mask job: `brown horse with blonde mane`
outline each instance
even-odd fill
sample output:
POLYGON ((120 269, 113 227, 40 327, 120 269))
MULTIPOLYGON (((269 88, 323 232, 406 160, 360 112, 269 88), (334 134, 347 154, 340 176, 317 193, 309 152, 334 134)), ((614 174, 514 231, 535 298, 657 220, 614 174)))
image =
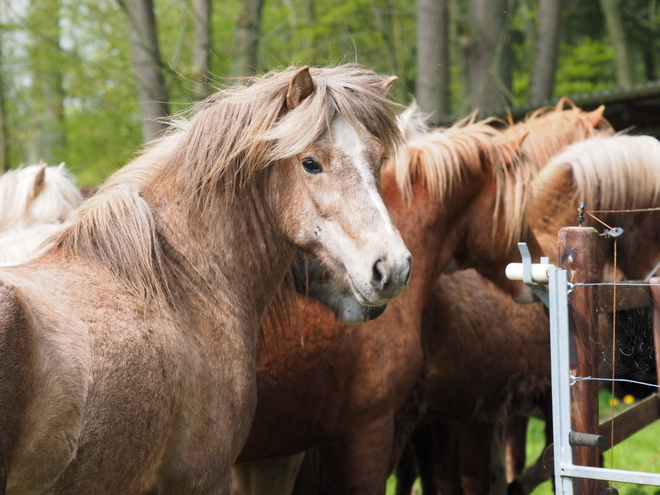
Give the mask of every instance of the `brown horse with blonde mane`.
MULTIPOLYGON (((502 355, 500 346, 508 342, 535 341, 535 336, 518 337, 511 332, 508 320, 525 322, 525 318, 534 318, 536 308, 516 308, 505 294, 493 294, 494 286, 472 271, 454 273, 449 279, 441 276, 431 302, 427 308, 424 326, 429 339, 430 357, 428 374, 431 378, 426 400, 430 402, 428 419, 436 431, 431 433, 428 425, 412 439, 422 441, 416 450, 425 491, 433 494, 440 488, 443 493, 486 493, 493 482, 506 489, 501 467, 504 461, 496 455, 491 469, 491 444, 496 428, 511 406, 499 407, 508 397, 511 404, 525 400, 519 396, 524 392, 529 398, 538 395, 539 386, 521 386, 515 392, 514 379, 508 370, 517 369, 518 359, 502 355), (494 317, 497 312, 485 309, 500 306, 502 300, 508 302, 499 319, 494 317), (499 356, 505 365, 489 364, 492 356, 499 356), (492 329, 496 321, 502 321, 501 336, 492 329), (432 435, 438 444, 432 450, 428 442, 432 435), (484 393, 483 383, 489 383, 488 393, 484 393), (460 286, 469 287, 469 290, 456 290, 460 286), (436 451, 434 468, 432 451, 436 451), (493 333, 502 338, 491 339, 493 333), (484 381, 484 376, 493 377, 484 381)), ((567 98, 561 98, 556 106, 538 109, 521 122, 506 129, 505 134, 511 138, 526 136, 518 150, 527 173, 524 180, 517 184, 532 197, 532 181, 549 160, 566 146, 592 137, 613 135, 614 131, 603 117, 604 106, 590 112, 583 112, 567 98)), ((532 198, 526 218, 535 234, 547 242, 547 218, 539 216, 531 205, 537 204, 542 209, 543 202, 532 198)), ((398 494, 408 493, 416 476, 408 452, 400 468, 398 494)), ((542 244, 544 252, 556 252, 556 231, 554 231, 554 247, 542 244)), ((532 327, 522 324, 519 332, 533 331, 532 327)), ((517 252, 514 259, 520 259, 517 252)))
POLYGON ((487 122, 462 121, 449 129, 409 131, 407 154, 393 162, 382 172, 382 188, 385 202, 416 262, 408 289, 378 319, 351 327, 338 322, 325 305, 299 294, 296 307, 300 326, 263 328, 264 342, 258 357, 258 405, 251 431, 236 468, 240 493, 287 493, 293 484, 289 476, 297 470, 296 459, 291 470, 286 461, 271 458, 292 455, 318 446, 328 475, 330 493, 381 494, 410 431, 419 416, 416 387, 420 382, 424 359, 420 332, 422 311, 438 278, 454 254, 461 251, 463 263, 477 264, 511 293, 517 294, 522 287, 504 279, 503 268, 516 252, 516 241, 526 237, 523 191, 514 186, 520 180, 515 149, 519 142, 510 142, 487 122), (286 479, 276 488, 272 478, 275 474, 286 479))
MULTIPOLYGON (((441 277, 432 302, 427 307, 426 327, 436 343, 432 348, 427 400, 437 438, 450 436, 452 440, 435 446, 435 471, 437 486, 425 474, 427 491, 439 490, 443 493, 504 493, 506 489, 504 456, 501 450, 492 463, 497 467, 499 484, 493 484, 493 471, 489 470, 491 450, 485 439, 501 436, 500 426, 515 418, 515 426, 524 436, 526 421, 521 422, 517 413, 543 412, 544 419, 551 419, 549 389, 550 375, 548 322, 541 307, 518 307, 510 304, 506 297, 473 272, 441 277), (458 478, 447 466, 452 466, 463 475, 458 478)), ((569 146, 541 170, 529 187, 533 191, 528 218, 548 255, 557 263, 557 230, 566 225, 576 225, 577 202, 585 201, 595 210, 615 210, 654 207, 660 205, 660 144, 652 137, 613 136, 588 139, 569 146)), ((644 278, 660 258, 660 241, 657 236, 657 214, 636 212, 623 214, 597 214, 608 224, 623 227, 626 233, 618 242, 618 267, 626 276, 644 278)), ((526 494, 549 474, 540 461, 516 483, 526 494)), ((509 462, 508 481, 514 481, 524 466, 524 455, 509 462)), ((601 240, 601 259, 611 259, 612 241, 601 240)), ((433 466, 426 464, 423 468, 425 473, 433 472, 433 466)), ((590 225, 604 228, 593 220, 587 220, 590 225)))
POLYGON ((299 247, 310 252, 354 288, 357 300, 371 304, 387 303, 399 294, 409 278, 411 259, 383 204, 378 185, 382 162, 402 142, 394 107, 384 95, 390 79, 351 65, 325 69, 291 68, 251 80, 249 84, 219 92, 201 104, 190 118, 173 121, 174 129, 112 178, 78 210, 72 224, 61 232, 42 256, 24 265, 0 271, 0 402, 4 405, 0 423, 0 486, 2 493, 168 493, 205 494, 230 492, 230 469, 245 441, 256 403, 255 360, 259 324, 299 247))

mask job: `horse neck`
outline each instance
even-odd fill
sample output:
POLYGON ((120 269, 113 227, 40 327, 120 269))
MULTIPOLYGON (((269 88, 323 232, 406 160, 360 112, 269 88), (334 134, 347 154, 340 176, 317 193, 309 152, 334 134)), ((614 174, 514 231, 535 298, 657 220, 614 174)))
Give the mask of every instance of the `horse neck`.
POLYGON ((167 246, 164 250, 167 264, 173 267, 171 273, 177 272, 177 283, 193 285, 193 292, 205 294, 206 299, 229 318, 247 323, 255 332, 264 314, 293 259, 295 250, 285 239, 276 225, 264 199, 266 195, 255 185, 248 185, 235 193, 231 200, 214 202, 213 210, 206 208, 193 218, 186 209, 179 205, 174 188, 158 187, 158 191, 145 191, 144 197, 152 204, 158 231, 167 246))
POLYGON ((561 175, 553 183, 548 185, 541 190, 532 188, 534 192, 526 214, 530 228, 537 239, 545 256, 548 256, 553 264, 558 264, 558 231, 563 227, 577 225, 577 202, 574 198, 573 183, 570 175, 561 175))
POLYGON ((423 307, 431 296, 437 280, 446 268, 451 258, 461 242, 463 215, 470 203, 478 194, 483 184, 483 176, 465 177, 452 186, 452 193, 443 195, 442 201, 431 198, 425 186, 418 180, 412 183, 412 197, 410 201, 402 196, 396 184, 393 172, 384 171, 381 182, 384 198, 390 214, 413 258, 413 269, 409 285, 399 298, 407 306, 416 304, 423 307))

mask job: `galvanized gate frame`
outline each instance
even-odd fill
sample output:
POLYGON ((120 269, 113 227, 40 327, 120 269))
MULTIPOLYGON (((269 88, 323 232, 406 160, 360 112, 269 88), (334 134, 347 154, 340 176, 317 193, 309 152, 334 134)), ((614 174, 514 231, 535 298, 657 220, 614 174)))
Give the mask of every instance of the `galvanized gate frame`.
MULTIPOLYGON (((646 473, 597 467, 579 466, 573 463, 572 445, 583 444, 575 440, 576 435, 571 426, 571 386, 577 381, 570 374, 570 348, 568 302, 568 295, 573 289, 568 282, 566 270, 547 265, 547 261, 542 259, 540 264, 547 267, 547 281, 542 277, 532 279, 533 264, 526 243, 519 243, 522 259, 523 281, 535 291, 549 308, 551 353, 551 368, 555 486, 557 494, 570 495, 574 494, 573 479, 586 479, 621 482, 660 486, 660 474, 646 473), (544 287, 547 282, 548 288, 544 287)), ((586 435, 592 437, 597 435, 586 435)))

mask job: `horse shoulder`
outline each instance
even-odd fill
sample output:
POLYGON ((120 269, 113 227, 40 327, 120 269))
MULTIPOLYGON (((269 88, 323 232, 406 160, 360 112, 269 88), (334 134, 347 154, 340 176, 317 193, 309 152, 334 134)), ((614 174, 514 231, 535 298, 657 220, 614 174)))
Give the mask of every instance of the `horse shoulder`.
POLYGON ((21 430, 24 420, 23 412, 29 400, 28 386, 33 376, 34 366, 34 349, 28 319, 16 293, 16 289, 10 285, 0 281, 0 357, 0 401, 3 411, 0 417, 0 473, 4 480, 0 485, 4 485, 10 466, 15 460, 15 456, 21 430))
POLYGON ((50 337, 48 318, 35 309, 30 296, 21 289, 20 284, 14 286, 0 279, 0 377, 0 401, 3 405, 3 413, 0 419, 0 453, 4 466, 8 489, 41 491, 49 487, 76 455, 82 427, 82 412, 86 398, 87 383, 84 377, 84 365, 77 359, 68 360, 50 337))

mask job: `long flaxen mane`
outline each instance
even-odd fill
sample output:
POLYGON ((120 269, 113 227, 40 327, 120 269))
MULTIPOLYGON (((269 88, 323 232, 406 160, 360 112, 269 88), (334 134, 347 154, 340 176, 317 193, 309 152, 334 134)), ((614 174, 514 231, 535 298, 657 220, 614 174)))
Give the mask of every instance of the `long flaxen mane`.
POLYGON ((180 194, 181 208, 190 213, 182 222, 194 223, 201 213, 222 206, 224 201, 231 201, 238 191, 256 183, 270 167, 303 151, 326 132, 334 118, 339 117, 358 130, 371 134, 392 152, 403 142, 396 121, 395 107, 387 98, 383 88, 386 78, 357 65, 345 65, 332 68, 309 69, 315 85, 313 92, 292 111, 287 111, 285 100, 290 81, 298 69, 294 67, 250 79, 247 83, 219 91, 198 105, 189 115, 176 117, 170 121, 171 131, 148 147, 145 152, 113 176, 79 210, 73 224, 54 240, 52 250, 59 250, 66 255, 84 256, 108 269, 145 299, 167 297, 168 290, 163 267, 163 254, 159 244, 153 212, 140 193, 147 191, 157 194, 162 179, 168 178, 180 194))
POLYGON ((603 105, 592 112, 586 112, 577 107, 569 98, 561 98, 555 107, 545 107, 537 109, 520 122, 512 126, 504 132, 510 136, 518 136, 528 133, 520 147, 519 154, 530 162, 530 166, 540 169, 547 164, 549 160, 567 146, 578 141, 598 136, 609 136, 614 135, 614 131, 610 124, 602 117, 604 109, 603 105), (569 104, 570 108, 565 110, 563 106, 565 102, 569 104))
POLYGON ((660 141, 650 136, 622 136, 597 137, 573 144, 551 160, 534 181, 533 188, 535 200, 543 205, 543 198, 560 194, 573 203, 584 201, 588 210, 614 210, 644 208, 660 206, 660 141), (571 197, 558 189, 567 176, 572 180, 573 188, 571 197))
POLYGON ((493 223, 494 229, 501 215, 504 220, 505 235, 508 242, 513 243, 517 241, 526 227, 525 214, 528 199, 525 185, 532 179, 528 169, 519 159, 512 143, 497 129, 491 125, 492 119, 475 121, 473 116, 460 120, 450 127, 428 130, 418 116, 405 114, 411 109, 403 113, 403 133, 408 136, 408 153, 399 154, 397 161, 387 166, 395 167, 395 174, 400 193, 407 199, 412 195, 412 182, 418 180, 424 184, 431 198, 442 201, 469 176, 492 173, 496 184, 496 206, 493 213, 493 223))

